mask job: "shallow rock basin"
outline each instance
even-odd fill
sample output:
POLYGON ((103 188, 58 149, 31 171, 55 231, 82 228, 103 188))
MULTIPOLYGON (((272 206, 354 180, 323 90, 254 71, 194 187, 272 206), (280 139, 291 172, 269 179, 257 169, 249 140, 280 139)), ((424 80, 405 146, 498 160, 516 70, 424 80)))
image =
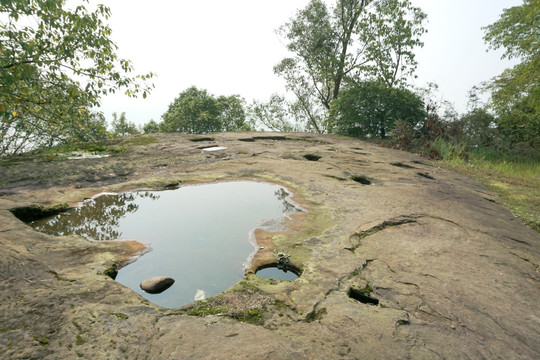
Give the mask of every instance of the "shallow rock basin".
POLYGON ((184 186, 176 190, 127 192, 118 194, 102 194, 84 201, 77 209, 31 223, 36 230, 55 235, 77 234, 95 240, 136 239, 148 245, 152 250, 119 271, 116 280, 157 304, 166 307, 178 307, 220 293, 242 279, 252 257, 258 249, 253 233, 255 227, 270 231, 279 229, 284 216, 299 209, 290 201, 290 195, 284 188, 274 184, 250 181, 234 181, 198 185, 184 186), (139 284, 145 279, 164 274, 177 280, 172 287, 159 294, 150 294, 141 290, 139 284))
POLYGON ((291 281, 297 279, 299 275, 295 271, 286 269, 281 269, 277 266, 270 266, 262 267, 256 272, 257 276, 276 280, 285 281, 291 281))

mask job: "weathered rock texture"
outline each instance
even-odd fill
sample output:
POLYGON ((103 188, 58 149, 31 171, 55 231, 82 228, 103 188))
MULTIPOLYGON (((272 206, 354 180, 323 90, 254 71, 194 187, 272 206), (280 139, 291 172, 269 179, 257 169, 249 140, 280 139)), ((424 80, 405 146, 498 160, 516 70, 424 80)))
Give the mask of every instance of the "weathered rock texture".
POLYGON ((129 146, 123 154, 102 159, 2 161, 0 168, 0 358, 9 359, 57 359, 61 358, 126 359, 540 359, 540 235, 519 222, 490 191, 465 176, 431 166, 429 162, 408 153, 381 148, 357 140, 304 134, 269 134, 233 133, 215 135, 215 141, 193 142, 183 135, 158 135, 156 143, 129 146), (278 282, 250 275, 224 294, 181 309, 164 309, 152 304, 104 274, 116 264, 120 265, 143 248, 135 242, 91 242, 75 236, 55 237, 35 232, 8 210, 35 204, 47 207, 64 203, 73 203, 98 192, 148 187, 163 187, 180 181, 185 184, 238 178, 277 182, 294 192, 296 200, 309 211, 290 220, 287 231, 279 234, 256 232, 262 248, 254 261, 254 266, 276 261, 278 253, 289 254, 290 264, 302 270, 302 275, 293 282, 278 282), (227 146, 227 150, 203 153, 202 146, 227 146), (352 180, 353 176, 365 177, 373 183, 367 186, 352 180), (308 161, 306 154, 321 156, 317 161, 308 161), (366 298, 378 300, 378 305, 363 302, 366 298))

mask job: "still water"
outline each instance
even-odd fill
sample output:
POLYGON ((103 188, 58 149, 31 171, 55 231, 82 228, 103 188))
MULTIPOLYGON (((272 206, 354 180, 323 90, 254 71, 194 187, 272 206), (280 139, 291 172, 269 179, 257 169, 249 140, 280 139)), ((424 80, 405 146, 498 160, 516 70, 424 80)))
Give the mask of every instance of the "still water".
POLYGON ((77 234, 95 240, 134 239, 149 245, 152 250, 119 271, 116 281, 132 289, 154 303, 169 308, 177 307, 193 302, 197 298, 214 296, 230 287, 243 278, 244 271, 255 251, 253 232, 255 228, 278 230, 282 224, 283 216, 300 210, 290 199, 290 194, 283 188, 274 184, 249 181, 236 181, 186 186, 174 190, 129 192, 117 194, 104 194, 84 202, 76 209, 31 224, 36 230, 55 235, 77 234), (153 276, 172 276, 176 281, 172 287, 160 294, 147 294, 139 288, 140 282, 153 276))
POLYGON ((298 278, 297 274, 291 270, 282 270, 277 267, 272 266, 270 267, 262 268, 256 272, 257 275, 264 278, 268 278, 276 280, 280 280, 289 281, 294 280, 298 278))

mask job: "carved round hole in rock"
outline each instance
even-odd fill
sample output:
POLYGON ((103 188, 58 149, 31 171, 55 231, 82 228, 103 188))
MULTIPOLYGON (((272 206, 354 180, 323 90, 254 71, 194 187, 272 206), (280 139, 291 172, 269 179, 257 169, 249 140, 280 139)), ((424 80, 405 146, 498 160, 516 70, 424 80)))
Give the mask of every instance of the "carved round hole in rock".
POLYGON ((301 271, 291 265, 288 265, 284 267, 279 267, 278 264, 271 264, 267 265, 264 265, 258 268, 255 274, 263 278, 268 278, 276 280, 287 281, 291 281, 297 279, 301 275, 301 271))
POLYGON ((302 156, 309 161, 317 161, 321 159, 323 157, 318 155, 312 154, 306 154, 302 156))
POLYGON ((372 181, 367 178, 366 176, 362 175, 353 175, 352 177, 351 175, 351 180, 352 180, 359 183, 363 185, 372 185, 372 181))

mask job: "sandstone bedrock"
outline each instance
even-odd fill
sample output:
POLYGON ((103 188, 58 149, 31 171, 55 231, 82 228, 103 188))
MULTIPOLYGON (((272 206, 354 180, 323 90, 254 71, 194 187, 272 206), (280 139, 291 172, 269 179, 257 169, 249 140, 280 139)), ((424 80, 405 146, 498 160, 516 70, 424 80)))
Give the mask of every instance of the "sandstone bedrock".
POLYGON ((20 157, 0 159, 0 359, 469 359, 540 359, 540 235, 521 223, 492 192, 468 177, 438 167, 414 154, 378 147, 367 142, 335 136, 294 133, 223 133, 195 143, 188 135, 174 134, 144 135, 127 140, 124 148, 104 158, 20 157), (36 232, 12 214, 11 209, 59 209, 103 191, 115 192, 132 189, 158 189, 203 182, 226 181, 238 179, 272 182, 286 187, 305 211, 291 216, 280 233, 255 231, 260 249, 242 281, 218 296, 176 309, 160 308, 107 276, 146 251, 144 244, 134 241, 95 242, 76 236, 52 236, 36 232), (254 276, 257 267, 275 263, 284 256, 301 274, 295 281, 277 281, 254 276), (226 149, 206 153, 202 148, 215 145, 226 149))

